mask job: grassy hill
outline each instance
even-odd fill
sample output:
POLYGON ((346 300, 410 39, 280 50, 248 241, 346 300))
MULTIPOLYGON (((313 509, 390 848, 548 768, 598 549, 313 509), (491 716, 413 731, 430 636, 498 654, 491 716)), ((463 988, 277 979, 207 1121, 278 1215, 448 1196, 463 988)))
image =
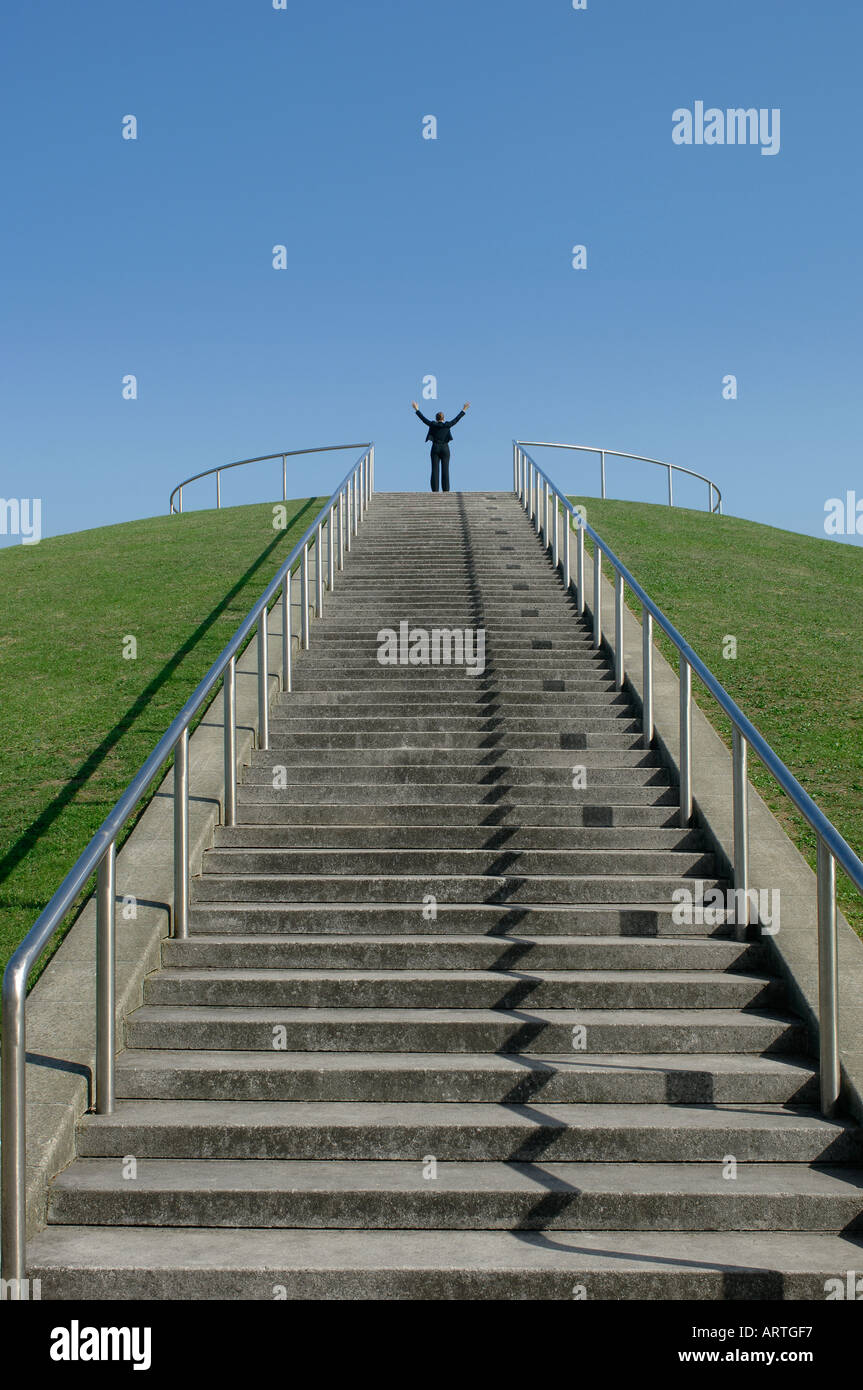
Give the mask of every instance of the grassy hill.
MULTIPOLYGON (((4 961, 44 906, 124 788, 323 502, 314 498, 288 502, 288 530, 274 533, 270 505, 187 513, 63 536, 0 551, 0 891, 0 956, 4 961), (137 659, 122 657, 126 635, 137 638, 137 659)), ((856 548, 697 511, 581 498, 593 523, 675 623, 859 854, 863 845, 863 651, 859 637, 863 597, 863 552, 856 548), (737 637, 737 660, 723 660, 723 638, 737 637)), ((751 778, 813 866, 815 848, 811 832, 753 758, 751 778)), ((840 875, 840 903, 862 933, 863 913, 858 897, 840 875)), ((730 732, 707 693, 695 683, 695 697, 730 745, 730 732)))
MULTIPOLYGON (((598 531, 705 662, 858 854, 863 851, 863 549, 706 512, 589 498, 572 498, 586 506, 588 522, 598 531), (737 637, 737 659, 723 658, 725 635, 737 637)), ((755 757, 751 757, 750 779, 814 869, 816 838, 755 757)), ((693 695, 730 748, 731 727, 701 683, 693 679, 693 695)), ((838 896, 843 911, 863 935, 863 902, 842 874, 838 875, 838 896)), ((676 654, 664 635, 658 644, 676 669, 676 654)))
POLYGON ((36 918, 130 780, 324 502, 324 497, 287 502, 287 530, 274 531, 272 506, 266 504, 150 519, 47 539, 36 545, 0 549, 0 875, 0 961, 4 962, 36 918), (126 636, 137 638, 137 658, 123 658, 126 636))

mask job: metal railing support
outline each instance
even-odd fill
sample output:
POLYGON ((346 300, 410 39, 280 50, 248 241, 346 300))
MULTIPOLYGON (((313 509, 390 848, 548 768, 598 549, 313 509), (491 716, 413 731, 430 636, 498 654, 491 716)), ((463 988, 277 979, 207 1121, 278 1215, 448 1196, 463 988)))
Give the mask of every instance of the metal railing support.
POLYGON ((599 546, 594 543, 594 567, 593 644, 596 649, 601 648, 602 638, 602 587, 601 552, 599 546))
POLYGON ((116 1007, 116 925, 115 921, 116 845, 112 839, 99 865, 97 875, 96 913, 97 917, 96 990, 97 994, 96 1035, 95 1109, 97 1114, 113 1114, 115 1106, 116 1007))
POLYGON ((564 511, 563 515, 564 539, 563 576, 565 590, 569 591, 571 584, 571 527, 569 515, 564 511))
POLYGON ((221 503, 221 495, 220 484, 221 470, 216 470, 216 505, 217 509, 220 509, 221 503))
POLYGON ((258 697, 258 749, 268 750, 269 746, 269 674, 268 611, 265 605, 259 619, 258 627, 257 693, 258 697))
POLYGON ((236 657, 231 657, 225 672, 223 683, 224 715, 224 773, 225 787, 224 826, 233 826, 236 822, 237 780, 236 731, 236 657))
POLYGON ((601 498, 606 499, 607 492, 606 483, 606 474, 605 451, 601 449, 600 453, 601 459, 601 498))
POLYGON ((309 566, 308 543, 303 548, 301 560, 300 577, 301 635, 301 645, 303 650, 308 650, 310 645, 309 585, 309 566))
POLYGON ((624 582, 622 574, 615 570, 615 684, 617 689, 622 689, 624 682, 625 671, 624 658, 624 582))
POLYGON ((288 571, 283 585, 281 597, 282 605, 282 687, 285 692, 292 691, 292 573, 288 571))
POLYGON ((320 619, 323 613, 323 564, 322 541, 322 524, 319 523, 316 530, 315 547, 315 618, 320 619))
POLYGON ((585 588, 584 584, 585 564, 585 542, 584 529, 580 522, 577 531, 577 583, 578 613, 583 616, 585 608, 585 588))
POLYGON ((732 726, 732 774, 734 881, 736 910, 735 919, 735 938, 744 941, 750 917, 749 908, 749 817, 748 794, 748 752, 746 742, 737 726, 732 726))
POLYGON ((339 490, 338 503, 338 567, 339 571, 344 571, 345 553, 345 504, 344 489, 339 490))
POLYGON ((818 953, 819 985, 819 1038, 821 1110, 828 1117, 834 1113, 840 1095, 841 1077, 839 1051, 838 958, 835 860, 823 838, 819 835, 817 847, 818 953))
POLYGON ((668 505, 673 507, 673 494, 672 471, 672 466, 667 464, 668 499, 668 505))
POLYGON ((189 733, 187 725, 181 733, 174 750, 174 800, 173 819, 174 841, 174 908, 172 937, 184 940, 188 935, 189 901, 189 733))
POLYGON ((327 525, 327 550, 328 572, 328 589, 331 594, 334 588, 335 568, 335 541, 334 532, 335 504, 329 509, 327 525))
POLYGON ((691 668, 688 661, 681 654, 680 659, 679 686, 679 761, 680 783, 680 825, 687 828, 691 823, 693 802, 692 791, 691 746, 691 668))
POLYGON ((644 607, 642 613, 642 672, 643 694, 642 725, 644 741, 648 747, 652 744, 654 733, 654 689, 653 666, 653 617, 644 607))

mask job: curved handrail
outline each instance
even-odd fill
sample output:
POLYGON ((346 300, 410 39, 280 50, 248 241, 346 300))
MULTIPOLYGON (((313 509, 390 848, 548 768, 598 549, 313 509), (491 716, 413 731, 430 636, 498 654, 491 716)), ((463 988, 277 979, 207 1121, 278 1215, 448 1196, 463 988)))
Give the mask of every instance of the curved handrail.
MULTIPOLYGON (((514 452, 514 491, 552 553, 557 568, 559 555, 557 515, 559 505, 575 527, 578 542, 577 591, 579 613, 584 611, 584 536, 589 535, 594 544, 594 646, 602 644, 601 555, 605 556, 615 574, 615 684, 619 689, 624 683, 623 638, 624 585, 628 585, 643 607, 643 727, 646 742, 653 739, 653 674, 652 651, 653 621, 657 622, 679 654, 681 825, 690 824, 692 811, 691 677, 694 671, 731 721, 733 734, 733 783, 734 889, 749 895, 747 748, 751 748, 817 835, 817 873, 821 1102, 824 1114, 832 1114, 840 1091, 838 1003, 838 959, 835 872, 838 863, 858 891, 863 893, 863 862, 719 681, 594 528, 520 445, 514 452), (541 484, 546 493, 540 503, 541 484)), ((570 581, 570 523, 564 526, 563 576, 568 588, 570 581)))
POLYGON ((709 512, 722 515, 722 495, 717 485, 707 476, 681 466, 630 453, 591 446, 535 441, 517 441, 513 441, 515 448, 552 448, 595 453, 600 455, 601 481, 601 498, 606 499, 606 476, 605 461, 606 457, 616 457, 645 462, 667 469, 668 478, 668 505, 673 506, 673 495, 672 472, 678 472, 693 477, 707 484, 709 488, 709 512), (713 497, 714 491, 717 499, 715 505, 713 497))
POLYGON ((97 870, 97 1054, 95 1084, 97 1113, 111 1113, 114 1105, 115 1000, 115 855, 117 838, 143 795, 167 760, 174 754, 174 888, 172 935, 187 935, 189 894, 189 785, 188 772, 189 726, 222 680, 225 699, 225 824, 233 823, 236 794, 236 660, 256 624, 258 629, 258 685, 259 747, 268 747, 268 605, 282 592, 282 689, 291 689, 291 576, 298 559, 301 588, 301 645, 309 647, 309 546, 315 541, 315 613, 321 616, 324 587, 322 536, 327 527, 328 589, 333 587, 335 565, 340 569, 374 492, 374 445, 368 446, 312 521, 116 803, 7 963, 2 982, 2 1155, 2 1278, 17 1281, 18 1299, 25 1269, 26 1187, 26 987, 30 972, 56 933, 82 888, 97 870))
POLYGON ((278 458, 282 458, 282 500, 287 501, 287 482, 286 459, 290 457, 315 453, 354 449, 368 449, 372 447, 371 441, 357 444, 346 444, 334 446, 318 446, 313 448, 279 452, 268 455, 235 461, 208 469, 191 476, 175 486, 169 500, 169 515, 182 513, 182 493, 186 486, 202 478, 215 475, 216 479, 216 506, 218 510, 221 505, 221 494, 220 483, 221 473, 229 469, 278 458), (175 509, 174 503, 176 497, 179 503, 175 509))

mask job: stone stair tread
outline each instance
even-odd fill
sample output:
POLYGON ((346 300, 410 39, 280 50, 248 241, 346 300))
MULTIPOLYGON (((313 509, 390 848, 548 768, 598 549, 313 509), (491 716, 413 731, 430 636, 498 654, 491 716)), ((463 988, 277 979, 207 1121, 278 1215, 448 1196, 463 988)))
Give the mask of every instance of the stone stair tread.
POLYGON ((816 1075, 818 1070, 812 1060, 792 1054, 658 1054, 590 1053, 547 1053, 515 1054, 484 1052, 480 1053, 340 1052, 275 1052, 149 1049, 129 1048, 117 1057, 118 1075, 163 1070, 172 1067, 182 1070, 269 1070, 282 1073, 286 1070, 327 1071, 373 1070, 382 1072, 408 1069, 450 1072, 481 1070, 519 1077, 524 1071, 540 1074, 551 1070, 594 1071, 610 1068, 660 1072, 743 1074, 755 1073, 816 1075))
MULTIPOLYGON (((438 1161, 435 1180, 423 1179, 421 1164, 402 1160, 145 1159, 137 1164, 135 1188, 162 1192, 206 1190, 333 1192, 355 1190, 378 1192, 455 1191, 480 1194, 489 1191, 509 1191, 544 1195, 548 1192, 582 1191, 614 1195, 628 1193, 742 1193, 768 1195, 772 1193, 860 1198, 863 1193, 863 1169, 840 1165, 777 1163, 739 1163, 733 1186, 714 1163, 626 1163, 438 1161)), ((129 1181, 113 1158, 80 1158, 62 1172, 55 1185, 58 1190, 129 1190, 129 1181)))
POLYGON ((461 1296, 573 1300, 573 1284, 586 1283, 589 1297, 700 1297, 823 1298, 827 1279, 845 1280, 845 1271, 861 1268, 863 1238, 831 1234, 788 1232, 715 1233, 711 1232, 514 1232, 369 1231, 52 1226, 34 1237, 30 1247, 30 1270, 51 1297, 52 1275, 72 1275, 70 1293, 73 1297, 143 1299, 165 1297, 220 1299, 239 1288, 245 1297, 273 1300, 275 1288, 285 1288, 291 1297, 451 1298, 461 1296))
POLYGON ((862 1130, 850 1120, 825 1118, 810 1108, 761 1103, 693 1106, 548 1102, 506 1105, 480 1102, 373 1102, 173 1100, 122 1100, 111 1115, 88 1115, 81 1125, 88 1135, 133 1125, 161 1126, 240 1128, 278 1127, 288 1129, 321 1124, 333 1129, 386 1125, 409 1130, 430 1126, 442 1128, 476 1126, 529 1131, 540 1127, 587 1131, 615 1128, 670 1131, 753 1130, 805 1130, 820 1135, 861 1134, 862 1130))

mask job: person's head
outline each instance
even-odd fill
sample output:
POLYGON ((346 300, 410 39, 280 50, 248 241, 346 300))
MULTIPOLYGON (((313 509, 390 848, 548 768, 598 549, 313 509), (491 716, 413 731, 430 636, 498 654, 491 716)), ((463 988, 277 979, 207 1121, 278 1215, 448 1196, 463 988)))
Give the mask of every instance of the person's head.
POLYGON ((445 418, 443 411, 438 411, 436 415, 436 421, 443 422, 445 418))

